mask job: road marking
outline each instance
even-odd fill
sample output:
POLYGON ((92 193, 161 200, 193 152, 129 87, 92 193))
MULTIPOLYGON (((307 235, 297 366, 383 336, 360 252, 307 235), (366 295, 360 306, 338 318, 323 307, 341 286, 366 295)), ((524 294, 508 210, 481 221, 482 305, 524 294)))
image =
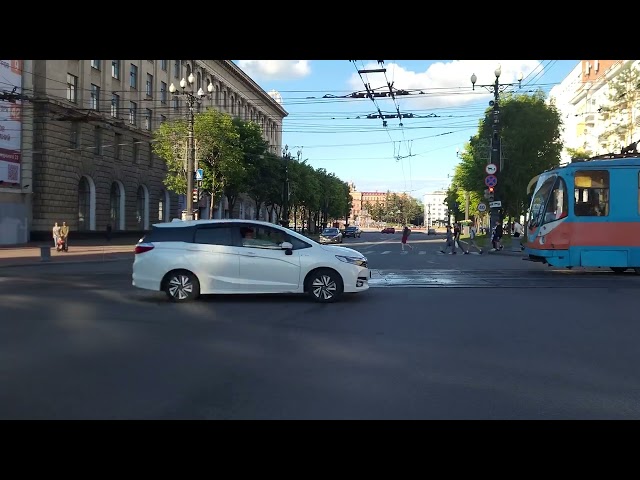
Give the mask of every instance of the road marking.
POLYGON ((390 251, 385 251, 380 253, 383 255, 388 254, 392 252, 390 251))
POLYGON ((401 255, 405 255, 409 253, 406 251, 401 251, 401 253, 400 251, 401 255))
POLYGON ((418 253, 419 255, 423 255, 427 253, 426 251, 419 251, 418 253))

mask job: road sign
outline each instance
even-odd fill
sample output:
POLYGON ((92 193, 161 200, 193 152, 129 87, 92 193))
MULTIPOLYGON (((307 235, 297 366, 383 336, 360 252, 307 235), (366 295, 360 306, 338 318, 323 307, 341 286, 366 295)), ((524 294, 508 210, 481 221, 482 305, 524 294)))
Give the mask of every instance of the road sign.
POLYGON ((501 206, 501 201, 492 201, 489 206, 491 207, 489 208, 500 208, 501 206))
POLYGON ((196 180, 199 181, 203 180, 203 169, 197 169, 196 172, 196 180))
POLYGON ((485 168, 485 172, 489 175, 494 175, 497 171, 497 167, 495 164, 491 163, 488 163, 485 168))
POLYGON ((495 187, 495 186, 497 183, 497 177, 494 175, 487 175, 485 179, 485 185, 489 187, 495 187))
POLYGON ((483 212, 485 211, 487 207, 485 203, 479 203, 477 208, 479 212, 483 212))

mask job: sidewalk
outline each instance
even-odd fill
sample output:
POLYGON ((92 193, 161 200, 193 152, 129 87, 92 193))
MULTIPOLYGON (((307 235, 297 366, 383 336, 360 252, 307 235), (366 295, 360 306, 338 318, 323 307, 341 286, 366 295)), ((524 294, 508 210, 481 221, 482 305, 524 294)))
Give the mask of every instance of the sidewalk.
POLYGON ((68 252, 58 252, 53 246, 53 242, 32 242, 15 246, 0 246, 0 268, 21 266, 42 265, 111 261, 126 259, 133 261, 133 254, 136 241, 129 238, 115 239, 110 243, 103 239, 69 241, 68 252), (42 246, 45 250, 43 257, 42 246), (49 255, 47 259, 47 248, 49 255))

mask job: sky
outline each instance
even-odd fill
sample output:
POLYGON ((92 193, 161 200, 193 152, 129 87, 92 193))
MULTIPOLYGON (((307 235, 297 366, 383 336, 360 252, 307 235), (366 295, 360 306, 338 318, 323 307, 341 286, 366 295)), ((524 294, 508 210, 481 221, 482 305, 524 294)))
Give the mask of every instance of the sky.
POLYGON ((324 168, 344 181, 354 182, 358 191, 405 192, 420 199, 426 193, 447 188, 458 160, 457 154, 478 130, 478 125, 493 98, 492 89, 483 86, 495 84, 495 69, 500 65, 501 71, 499 81, 507 91, 518 90, 518 74, 523 73, 520 93, 542 90, 547 93, 574 69, 580 60, 406 60, 323 60, 234 60, 236 64, 267 92, 277 91, 288 114, 283 121, 283 143, 294 156, 306 161, 315 168, 324 168), (366 93, 365 82, 376 92, 389 92, 389 83, 395 91, 404 90, 410 94, 375 99, 347 97, 354 92, 366 93), (381 118, 365 118, 369 115, 399 114, 413 114, 413 118, 387 118, 385 127, 381 118), (385 69, 377 73, 358 73, 358 70, 385 69), (474 90, 470 81, 473 73, 477 78, 474 90))

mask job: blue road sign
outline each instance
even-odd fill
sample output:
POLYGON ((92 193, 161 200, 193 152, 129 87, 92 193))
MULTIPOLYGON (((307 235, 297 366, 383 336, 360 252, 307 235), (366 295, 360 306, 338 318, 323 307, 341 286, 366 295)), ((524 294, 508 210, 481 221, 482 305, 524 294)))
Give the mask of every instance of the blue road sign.
POLYGON ((203 169, 197 169, 196 172, 196 180, 200 181, 203 180, 203 169))
POLYGON ((485 179, 485 185, 489 187, 495 187, 495 186, 497 183, 497 177, 494 175, 487 175, 485 179))

